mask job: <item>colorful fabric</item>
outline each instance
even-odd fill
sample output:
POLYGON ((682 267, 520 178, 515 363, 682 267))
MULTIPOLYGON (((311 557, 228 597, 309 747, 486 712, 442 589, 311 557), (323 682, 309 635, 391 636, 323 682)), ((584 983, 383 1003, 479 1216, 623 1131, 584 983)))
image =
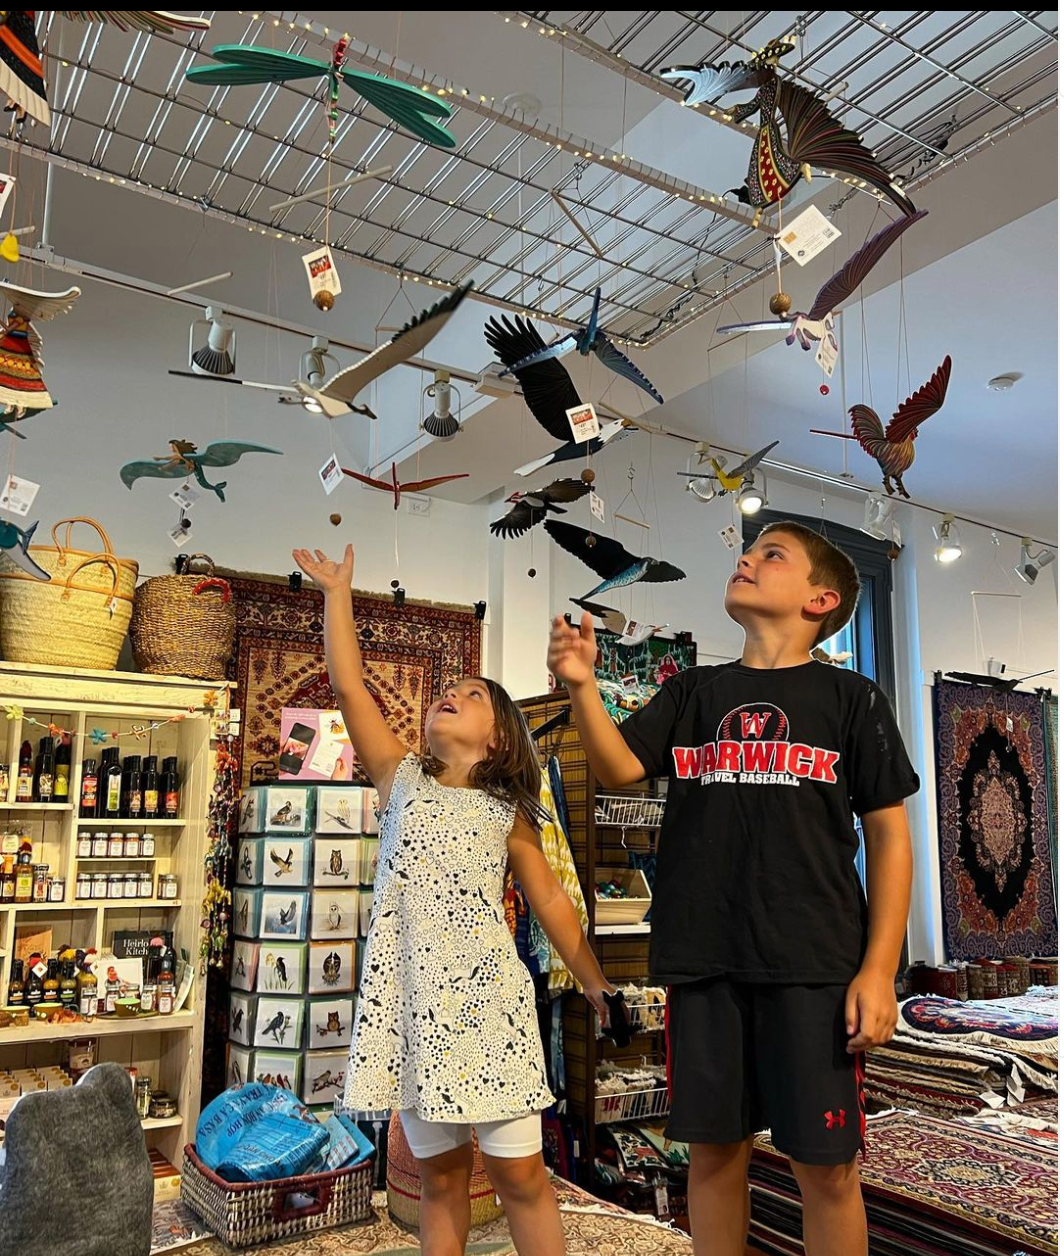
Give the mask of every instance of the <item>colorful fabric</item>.
POLYGON ((1046 749, 1048 814, 1049 820, 1050 854, 1055 894, 1058 887, 1057 791, 1058 787, 1057 756, 1058 724, 1058 697, 1054 694, 1048 693, 1042 695, 1043 709, 1043 723, 1046 749))
MULTIPOLYGON (((871 1252, 949 1253, 953 1256, 1011 1256, 1019 1249, 1030 1254, 1057 1252, 1057 1161, 1055 1145, 971 1127, 924 1114, 893 1112, 868 1120, 868 1155, 861 1165, 862 1188, 868 1214, 871 1252)), ((780 1244, 763 1243, 765 1250, 776 1252, 802 1251, 792 1245, 801 1235, 801 1205, 788 1163, 765 1135, 756 1137, 751 1171, 753 1224, 750 1236, 759 1242, 765 1236, 780 1235, 780 1244)))
MULTIPOLYGON (((309 586, 298 593, 288 592, 287 580, 227 573, 238 617, 232 676, 236 683, 231 705, 242 712, 238 757, 242 766, 242 788, 255 780, 269 779, 278 764, 281 709, 285 707, 336 708, 324 658, 322 594, 309 586)), ((353 602, 367 684, 392 730, 410 749, 420 749, 425 710, 448 683, 481 670, 481 626, 473 610, 411 602, 397 608, 391 599, 354 592, 353 602)), ((356 763, 355 779, 365 781, 356 763)))
POLYGON ((1018 1043, 1037 1043, 1039 1055, 1057 1051, 1058 1024, 1055 1006, 1040 1012, 1022 1012, 998 1006, 998 1001, 956 1001, 934 996, 917 996, 904 1001, 899 1008, 900 1018, 909 1029, 917 1032, 960 1037, 964 1040, 1009 1048, 1018 1043))
POLYGON ((959 960, 1010 954, 1047 955, 1057 951, 1057 926, 1050 845, 1045 745, 1040 697, 939 680, 934 687, 937 793, 942 902, 947 954, 959 960))
MULTIPOLYGON (((543 769, 541 777, 540 805, 551 819, 542 820, 540 826, 541 845, 547 862, 572 902, 585 934, 589 926, 589 918, 583 893, 565 830, 555 802, 549 770, 543 769)), ((553 996, 574 988, 576 983, 548 939, 547 946, 549 961, 549 992, 553 996)), ((533 936, 543 931, 536 921, 531 928, 533 936)))

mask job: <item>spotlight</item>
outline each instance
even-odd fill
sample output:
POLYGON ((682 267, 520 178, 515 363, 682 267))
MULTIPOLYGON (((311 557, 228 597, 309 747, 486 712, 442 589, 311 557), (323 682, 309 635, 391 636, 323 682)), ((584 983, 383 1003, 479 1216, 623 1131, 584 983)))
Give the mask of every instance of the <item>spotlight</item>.
POLYGON ((1051 550, 1043 548, 1036 556, 1033 552, 1034 539, 1025 537, 1021 542, 1021 551, 1020 562, 1014 569, 1017 575, 1026 583, 1030 585, 1034 584, 1041 569, 1050 565, 1056 557, 1051 550))
POLYGON ((302 589, 302 573, 298 570, 290 573, 288 579, 288 584, 289 592, 294 593, 299 593, 302 589))
POLYGON ((430 435, 439 439, 450 439, 460 430, 461 398, 451 383, 451 376, 447 370, 440 369, 435 372, 434 382, 425 389, 425 395, 433 400, 434 404, 433 412, 423 421, 423 427, 430 435), (457 396, 459 404, 459 417, 455 418, 451 412, 452 399, 457 396))
POLYGON ((963 550, 959 537, 959 533, 954 523, 954 516, 948 513, 943 515, 942 522, 938 528, 931 528, 939 543, 934 554, 935 560, 942 564, 947 565, 954 562, 962 556, 963 550))
POLYGON ((880 493, 868 493, 865 503, 864 521, 860 530, 876 539, 885 540, 889 539, 889 526, 892 514, 892 504, 885 499, 880 493))
POLYGON ((476 619, 480 621, 484 620, 486 616, 487 604, 483 599, 474 603, 473 607, 476 619))
POLYGON ((687 489, 700 501, 705 502, 712 501, 719 491, 719 481, 714 477, 700 477, 688 481, 687 489))
MULTIPOLYGON (((325 336, 316 335, 311 338, 311 346, 302 356, 300 362, 300 376, 312 389, 319 390, 324 386, 327 377, 326 362, 332 362, 336 370, 339 370, 339 362, 329 351, 329 341, 325 336)), ((314 396, 304 395, 299 399, 306 412, 317 414, 323 413, 322 405, 314 396)))
POLYGON ((236 330, 232 323, 225 318, 223 311, 215 307, 206 307, 203 318, 195 320, 190 327, 189 338, 189 366, 195 374, 220 377, 233 376, 236 364, 235 353, 236 330), (203 339, 202 328, 206 328, 206 343, 196 350, 193 346, 197 338, 203 339))
POLYGON ((738 496, 739 511, 745 515, 753 515, 760 511, 766 503, 767 496, 765 491, 757 488, 753 474, 744 478, 738 496))

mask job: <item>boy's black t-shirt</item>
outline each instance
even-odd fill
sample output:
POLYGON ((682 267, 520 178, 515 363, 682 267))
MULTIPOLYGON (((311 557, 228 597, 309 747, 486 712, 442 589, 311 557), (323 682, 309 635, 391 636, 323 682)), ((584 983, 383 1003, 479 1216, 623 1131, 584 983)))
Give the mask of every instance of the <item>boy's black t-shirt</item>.
POLYGON ((619 726, 623 738, 649 774, 670 778, 656 871, 650 965, 654 979, 672 984, 716 976, 748 981, 805 984, 850 982, 860 966, 866 942, 867 907, 855 864, 858 842, 853 818, 904 799, 920 789, 887 699, 877 685, 858 673, 813 661, 790 668, 756 669, 737 663, 692 668, 669 679, 650 703, 619 726))

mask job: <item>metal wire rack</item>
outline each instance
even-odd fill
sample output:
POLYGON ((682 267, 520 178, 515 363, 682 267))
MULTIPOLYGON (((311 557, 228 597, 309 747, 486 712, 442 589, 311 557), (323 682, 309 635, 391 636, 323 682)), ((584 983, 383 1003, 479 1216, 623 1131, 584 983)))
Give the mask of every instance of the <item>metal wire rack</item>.
POLYGON ((661 825, 665 808, 665 799, 644 795, 601 795, 596 798, 595 813, 596 823, 602 827, 631 828, 657 828, 661 825))
POLYGON ((651 1089, 628 1091, 622 1093, 596 1096, 595 1105, 595 1124, 602 1124, 655 1117, 667 1115, 669 1110, 669 1093, 667 1087, 656 1087, 651 1089))

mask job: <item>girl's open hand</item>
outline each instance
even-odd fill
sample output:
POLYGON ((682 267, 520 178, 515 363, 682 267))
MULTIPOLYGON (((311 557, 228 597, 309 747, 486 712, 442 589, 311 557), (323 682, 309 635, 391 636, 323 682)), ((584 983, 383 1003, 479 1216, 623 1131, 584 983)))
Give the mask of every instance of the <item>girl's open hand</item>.
POLYGON ((330 560, 321 550, 293 549, 293 558, 302 571, 324 592, 336 589, 350 589, 353 576, 353 547, 350 543, 346 546, 343 558, 340 562, 330 560))

